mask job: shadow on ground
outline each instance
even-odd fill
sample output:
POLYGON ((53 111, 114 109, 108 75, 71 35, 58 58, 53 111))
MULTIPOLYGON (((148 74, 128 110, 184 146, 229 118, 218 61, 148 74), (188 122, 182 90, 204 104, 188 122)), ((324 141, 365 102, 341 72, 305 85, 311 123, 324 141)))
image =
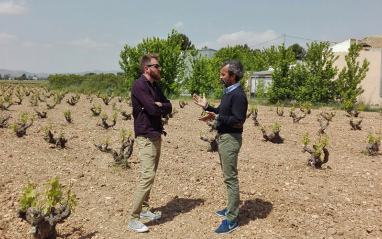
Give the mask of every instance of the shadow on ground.
MULTIPOLYGON (((83 239, 90 239, 94 237, 99 232, 97 231, 89 233, 86 233, 82 226, 81 227, 77 227, 73 228, 71 232, 63 234, 62 233, 58 233, 59 238, 71 238, 75 236, 76 238, 83 239)), ((55 236, 54 238, 56 238, 55 236)))
POLYGON ((245 225, 249 223, 251 221, 253 221, 259 218, 265 218, 269 215, 273 208, 273 204, 269 202, 256 198, 255 200, 246 200, 242 206, 240 208, 240 225, 245 225))
POLYGON ((171 221, 177 216, 180 214, 186 213, 190 211, 196 207, 199 206, 204 203, 204 199, 196 199, 180 198, 176 196, 176 197, 165 205, 161 207, 155 208, 153 208, 153 211, 160 211, 163 218, 166 218, 166 220, 151 221, 145 224, 148 226, 152 225, 156 225, 164 223, 167 221, 171 221))

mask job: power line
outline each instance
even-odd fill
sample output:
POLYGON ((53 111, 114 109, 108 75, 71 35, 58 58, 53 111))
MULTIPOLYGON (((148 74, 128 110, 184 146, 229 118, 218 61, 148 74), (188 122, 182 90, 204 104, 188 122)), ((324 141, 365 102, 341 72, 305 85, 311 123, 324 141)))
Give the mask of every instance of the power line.
MULTIPOLYGON (((284 38, 284 42, 285 41, 285 37, 287 37, 303 40, 314 41, 318 42, 322 42, 323 41, 311 39, 299 37, 290 36, 283 34, 283 35, 274 39, 263 42, 255 45, 249 46, 251 48, 267 43, 281 38, 284 38)), ((327 41, 330 43, 336 43, 338 42, 333 42, 327 41)))
MULTIPOLYGON (((316 41, 321 42, 323 41, 310 39, 305 38, 290 36, 284 35, 287 37, 299 39, 303 40, 316 41)), ((338 42, 333 42, 327 41, 330 43, 336 43, 338 42)))
POLYGON ((279 37, 265 42, 255 45, 250 46, 248 47, 253 47, 267 43, 278 39, 284 37, 284 35, 283 35, 279 37))

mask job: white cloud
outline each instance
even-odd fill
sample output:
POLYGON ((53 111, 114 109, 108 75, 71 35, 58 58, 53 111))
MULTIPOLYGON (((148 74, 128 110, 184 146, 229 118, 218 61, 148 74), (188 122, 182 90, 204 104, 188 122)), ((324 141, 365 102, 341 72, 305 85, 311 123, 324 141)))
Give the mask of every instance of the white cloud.
POLYGON ((232 33, 224 34, 218 37, 217 41, 208 41, 196 44, 195 45, 198 50, 206 46, 210 48, 218 50, 224 47, 231 46, 248 44, 247 45, 252 48, 267 48, 276 43, 271 40, 281 37, 277 33, 272 30, 266 30, 268 31, 258 33, 256 32, 251 32, 241 31, 232 33))
POLYGON ((20 45, 23 47, 31 47, 35 46, 35 44, 31 42, 25 42, 20 45))
POLYGON ((69 45, 82 48, 83 50, 87 50, 92 49, 101 50, 107 48, 109 48, 113 45, 106 43, 100 43, 92 40, 88 38, 80 38, 80 39, 69 42, 68 45, 69 45))
POLYGON ((178 22, 174 25, 175 30, 176 29, 177 29, 183 26, 183 22, 182 21, 180 21, 178 22))
POLYGON ((50 49, 54 46, 51 44, 44 44, 43 47, 45 49, 50 49))
POLYGON ((274 39, 278 37, 280 37, 272 30, 267 30, 267 31, 259 33, 253 32, 249 32, 241 31, 233 33, 221 35, 217 40, 217 44, 221 49, 221 47, 225 47, 228 45, 233 46, 238 45, 242 45, 247 44, 249 47, 257 45, 274 39))
POLYGON ((16 36, 5 33, 0 33, 0 44, 7 43, 11 42, 17 39, 17 37, 16 36))
POLYGON ((8 1, 4 2, 0 2, 0 16, 3 15, 20 15, 26 13, 27 11, 26 7, 24 6, 24 2, 18 3, 20 4, 15 3, 12 1, 8 1))
POLYGON ((215 47, 218 49, 228 46, 242 45, 247 44, 249 47, 257 45, 274 39, 278 37, 279 37, 273 30, 269 30, 267 31, 258 33, 256 32, 247 32, 243 31, 225 34, 221 35, 216 41, 216 43, 212 43, 212 46, 208 45, 208 47, 214 48, 215 47))

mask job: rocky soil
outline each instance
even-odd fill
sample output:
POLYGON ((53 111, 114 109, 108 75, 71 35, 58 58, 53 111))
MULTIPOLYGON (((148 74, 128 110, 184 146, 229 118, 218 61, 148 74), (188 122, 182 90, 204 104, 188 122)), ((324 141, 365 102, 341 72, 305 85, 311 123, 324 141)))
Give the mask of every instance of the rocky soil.
MULTIPOLYGON (((0 119, 10 115, 7 128, 0 128, 0 238, 30 238, 30 225, 16 215, 22 188, 29 178, 39 184, 39 192, 44 192, 44 186, 51 177, 58 176, 61 182, 66 185, 73 179, 74 185, 73 190, 77 195, 78 205, 70 217, 57 226, 58 238, 104 239, 141 238, 222 238, 213 232, 221 223, 222 218, 215 215, 215 211, 226 207, 226 193, 217 153, 207 152, 208 143, 200 139, 200 132, 207 136, 209 128, 205 123, 197 120, 202 110, 190 101, 181 109, 177 100, 171 102, 178 111, 165 127, 168 135, 163 137, 162 154, 158 172, 151 196, 152 211, 162 214, 162 219, 154 222, 143 221, 150 229, 149 233, 140 234, 127 230, 128 215, 136 185, 140 175, 140 167, 136 148, 130 159, 130 168, 126 169, 110 166, 113 161, 111 154, 101 152, 93 145, 101 143, 110 136, 110 147, 117 149, 120 145, 119 135, 122 129, 133 130, 133 120, 122 120, 120 113, 115 127, 106 130, 97 125, 102 118, 93 116, 90 110, 92 105, 101 105, 103 113, 107 113, 110 120, 113 112, 111 104, 107 106, 97 97, 91 102, 83 95, 74 107, 66 103, 69 95, 52 110, 46 110, 46 103, 40 102, 37 107, 31 107, 27 97, 21 105, 12 105, 8 111, 0 111, 0 119), (18 138, 8 125, 18 122, 20 112, 34 113, 34 109, 47 112, 47 119, 37 118, 24 137, 18 138), (67 142, 65 149, 56 148, 43 140, 44 128, 52 125, 52 132, 57 136, 62 129, 67 142), (73 122, 68 124, 62 114, 67 110, 71 111, 73 122)), ((361 153, 366 149, 368 133, 375 134, 382 129, 382 116, 378 113, 362 112, 362 130, 351 130, 345 111, 338 110, 331 123, 325 131, 329 137, 329 162, 323 165, 322 170, 307 166, 308 153, 302 153, 302 137, 307 131, 312 141, 318 137, 317 113, 335 111, 331 109, 313 109, 311 113, 295 124, 288 114, 289 108, 284 108, 284 116, 276 115, 276 107, 258 106, 258 121, 268 132, 277 121, 281 126, 280 136, 284 138, 282 145, 264 141, 259 127, 255 127, 250 117, 244 125, 243 144, 239 157, 239 174, 241 198, 240 215, 240 227, 223 238, 382 238, 382 156, 367 156, 361 153)), ((116 110, 131 112, 131 107, 114 99, 116 110)))

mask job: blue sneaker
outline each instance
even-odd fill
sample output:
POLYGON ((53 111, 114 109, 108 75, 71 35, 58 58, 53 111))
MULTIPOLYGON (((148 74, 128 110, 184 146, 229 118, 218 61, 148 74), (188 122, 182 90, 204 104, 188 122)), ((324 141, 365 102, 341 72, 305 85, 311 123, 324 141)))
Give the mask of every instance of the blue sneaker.
POLYGON ((217 233, 222 234, 226 234, 231 232, 239 227, 239 226, 238 222, 232 222, 226 219, 224 220, 223 220, 221 225, 214 231, 217 233))
POLYGON ((216 211, 216 215, 224 217, 226 217, 227 213, 227 208, 224 209, 219 211, 216 211))

